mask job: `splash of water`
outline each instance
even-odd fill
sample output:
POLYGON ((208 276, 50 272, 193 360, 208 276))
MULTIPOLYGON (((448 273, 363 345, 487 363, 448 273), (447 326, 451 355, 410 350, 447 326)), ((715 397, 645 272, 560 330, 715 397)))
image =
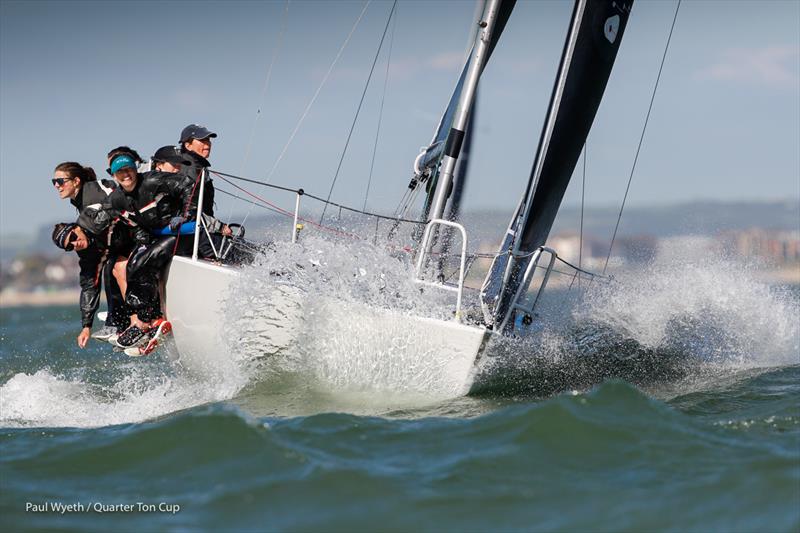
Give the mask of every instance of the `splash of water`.
POLYGON ((453 297, 438 291, 422 290, 413 280, 413 270, 407 253, 398 254, 363 242, 350 242, 308 237, 300 245, 278 244, 235 281, 227 305, 227 314, 236 326, 228 332, 228 342, 239 360, 257 362, 271 372, 292 372, 313 380, 319 389, 344 394, 372 394, 380 391, 382 399, 403 402, 411 397, 431 399, 465 394, 463 373, 456 356, 443 347, 434 352, 412 323, 422 318, 452 318, 453 297), (280 362, 264 363, 264 357, 280 353, 280 362))
POLYGON ((577 321, 589 321, 608 328, 635 341, 645 348, 666 348, 684 352, 700 360, 739 368, 781 366, 800 362, 800 307, 796 298, 788 292, 758 281, 753 265, 735 261, 718 254, 684 262, 680 254, 659 255, 652 263, 639 270, 620 273, 617 284, 598 286, 587 294, 584 305, 574 313, 577 321))
POLYGON ((493 357, 484 365, 476 388, 479 392, 546 395, 569 389, 584 389, 608 379, 625 379, 658 394, 670 387, 673 395, 753 374, 748 370, 800 364, 800 303, 795 293, 759 281, 755 266, 717 254, 692 257, 690 251, 673 248, 667 253, 659 255, 649 264, 617 273, 613 283, 591 285, 582 295, 560 296, 540 313, 539 332, 525 339, 510 339, 495 346, 493 357))
POLYGON ((85 378, 65 376, 46 368, 31 374, 19 373, 13 376, 0 387, 0 427, 95 427, 142 421, 205 403, 230 398, 238 388, 229 383, 199 383, 189 376, 180 374, 166 375, 149 367, 142 367, 138 365, 125 365, 120 375, 108 385, 95 383, 85 378))

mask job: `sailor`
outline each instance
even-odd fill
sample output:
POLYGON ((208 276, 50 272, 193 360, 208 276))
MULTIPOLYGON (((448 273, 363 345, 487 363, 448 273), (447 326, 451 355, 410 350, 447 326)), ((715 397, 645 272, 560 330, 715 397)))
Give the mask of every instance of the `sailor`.
MULTIPOLYGON (((125 270, 127 257, 133 246, 126 228, 110 229, 111 233, 105 232, 102 239, 96 239, 99 235, 89 237, 90 248, 79 254, 80 276, 82 291, 81 303, 82 315, 82 330, 78 337, 78 345, 83 348, 88 340, 99 299, 101 278, 105 289, 108 306, 108 317, 104 328, 94 334, 95 338, 104 340, 126 328, 129 322, 127 310, 124 303, 125 279, 125 270), (96 287, 89 289, 90 280, 96 287)), ((62 199, 69 198, 71 204, 80 212, 88 206, 104 203, 115 187, 115 182, 108 180, 97 180, 94 170, 75 162, 63 162, 56 167, 51 181, 62 199)))
MULTIPOLYGON (((61 223, 55 225, 52 235, 53 242, 60 248, 68 252, 76 250, 79 260, 79 283, 81 288, 80 303, 82 328, 76 340, 80 348, 85 348, 90 336, 93 320, 99 305, 100 297, 100 283, 101 273, 109 255, 109 248, 114 245, 118 250, 121 244, 117 242, 110 246, 102 244, 100 239, 75 223, 61 223)), ((94 337, 105 340, 118 331, 122 331, 125 328, 114 328, 107 337, 94 337)), ((110 236, 114 232, 112 227, 105 234, 110 236)), ((116 309, 125 308, 121 301, 116 309)), ((116 234, 120 236, 128 235, 124 232, 116 234)))
POLYGON ((191 251, 191 239, 181 239, 179 235, 162 236, 157 234, 167 226, 174 232, 180 229, 182 224, 195 218, 197 208, 193 182, 187 176, 156 171, 139 173, 136 168, 136 162, 133 155, 122 153, 112 158, 109 169, 120 187, 108 197, 110 208, 97 213, 97 225, 110 224, 109 213, 116 213, 127 223, 135 228, 134 236, 137 246, 129 259, 126 272, 128 285, 126 301, 132 310, 130 325, 117 339, 117 344, 122 347, 130 347, 141 341, 149 331, 160 323, 161 313, 158 292, 159 275, 175 253, 188 255, 191 251))
POLYGON ((199 253, 202 257, 215 259, 221 247, 223 236, 231 236, 233 233, 229 225, 221 222, 214 218, 214 199, 215 193, 213 182, 208 176, 209 161, 212 145, 212 139, 217 137, 217 134, 200 125, 190 124, 183 129, 180 136, 180 145, 181 153, 189 160, 189 164, 183 166, 182 171, 197 183, 196 187, 199 189, 199 179, 205 169, 206 178, 204 183, 202 212, 206 228, 210 229, 208 235, 204 231, 200 231, 199 253))
POLYGON ((136 150, 127 146, 119 146, 109 151, 107 155, 107 162, 109 166, 106 171, 109 175, 113 175, 110 168, 111 161, 118 155, 123 154, 127 154, 134 158, 137 166, 137 170, 143 171, 150 170, 149 168, 145 168, 146 166, 143 160, 136 150))
MULTIPOLYGON (((217 134, 200 125, 190 124, 183 129, 180 136, 180 150, 190 163, 184 165, 183 172, 195 181, 199 178, 204 169, 208 169, 210 165, 208 158, 211 152, 212 143, 211 139, 216 138, 217 134)), ((204 196, 202 212, 211 216, 214 216, 214 198, 215 194, 213 182, 208 176, 206 171, 206 179, 204 187, 204 196)))
POLYGON ((178 146, 168 145, 160 148, 155 152, 151 159, 153 169, 160 172, 175 173, 181 172, 182 168, 190 166, 192 164, 188 157, 182 154, 181 150, 178 146))

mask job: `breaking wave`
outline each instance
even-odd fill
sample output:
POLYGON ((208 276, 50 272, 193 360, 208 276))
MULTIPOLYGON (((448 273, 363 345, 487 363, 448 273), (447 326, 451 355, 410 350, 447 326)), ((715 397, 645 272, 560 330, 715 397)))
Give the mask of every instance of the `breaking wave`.
POLYGON ((95 427, 143 421, 206 403, 230 398, 241 388, 241 384, 220 379, 215 382, 199 382, 192 377, 173 369, 157 368, 152 365, 126 364, 120 363, 121 368, 108 369, 99 381, 87 375, 74 375, 70 372, 47 368, 29 373, 17 373, 0 386, 0 427, 95 427))

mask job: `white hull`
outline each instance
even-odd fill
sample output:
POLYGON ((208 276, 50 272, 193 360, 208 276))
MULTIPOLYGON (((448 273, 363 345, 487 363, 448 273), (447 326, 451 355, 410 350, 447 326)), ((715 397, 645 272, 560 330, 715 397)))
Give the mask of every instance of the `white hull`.
POLYGON ((182 362, 193 369, 208 372, 228 364, 233 354, 245 353, 264 355, 279 353, 299 340, 307 343, 309 331, 315 335, 321 368, 328 352, 347 353, 348 364, 363 364, 375 369, 376 373, 391 373, 398 388, 405 391, 413 391, 413 383, 421 383, 413 373, 424 373, 428 384, 432 384, 437 391, 455 395, 467 394, 472 383, 476 362, 485 347, 488 334, 485 328, 462 325, 455 321, 438 320, 329 299, 316 299, 312 306, 305 304, 305 295, 296 288, 276 284, 267 309, 247 311, 242 322, 235 324, 237 339, 231 339, 224 315, 232 283, 240 273, 234 268, 215 265, 202 261, 194 262, 184 257, 175 257, 170 267, 166 285, 166 316, 172 323, 174 340, 182 362))
POLYGON ((232 282, 238 274, 236 270, 203 262, 193 262, 185 257, 175 256, 172 260, 167 277, 164 306, 166 317, 172 323, 174 340, 182 360, 195 367, 205 367, 214 360, 210 355, 225 353, 226 347, 221 336, 220 326, 223 322, 221 309, 232 282))

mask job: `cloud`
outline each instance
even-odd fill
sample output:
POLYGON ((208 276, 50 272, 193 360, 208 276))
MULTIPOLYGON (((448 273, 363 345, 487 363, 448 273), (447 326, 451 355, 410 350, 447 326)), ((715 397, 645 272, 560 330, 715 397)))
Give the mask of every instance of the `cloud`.
MULTIPOLYGON (((403 80, 412 79, 417 76, 423 76, 435 71, 442 72, 452 72, 457 73, 464 65, 465 57, 463 52, 443 52, 432 56, 421 58, 416 57, 392 58, 390 66, 390 78, 403 80)), ((348 78, 354 76, 362 77, 366 75, 369 66, 365 65, 361 67, 335 67, 330 79, 348 78)), ((320 80, 329 67, 317 66, 309 70, 308 78, 320 80)), ((386 64, 380 61, 376 71, 382 72, 386 64)))
POLYGON ((782 88, 788 87, 793 88, 798 87, 798 62, 800 55, 797 48, 792 46, 771 46, 756 49, 734 48, 723 51, 720 58, 714 63, 702 69, 698 73, 699 79, 706 79, 782 88))
POLYGON ((174 92, 171 96, 173 102, 182 108, 193 111, 208 108, 213 100, 209 91, 199 88, 183 88, 174 92))
POLYGON ((445 52, 434 55, 425 61, 425 66, 435 70, 456 70, 462 68, 465 62, 465 56, 464 52, 445 52))

